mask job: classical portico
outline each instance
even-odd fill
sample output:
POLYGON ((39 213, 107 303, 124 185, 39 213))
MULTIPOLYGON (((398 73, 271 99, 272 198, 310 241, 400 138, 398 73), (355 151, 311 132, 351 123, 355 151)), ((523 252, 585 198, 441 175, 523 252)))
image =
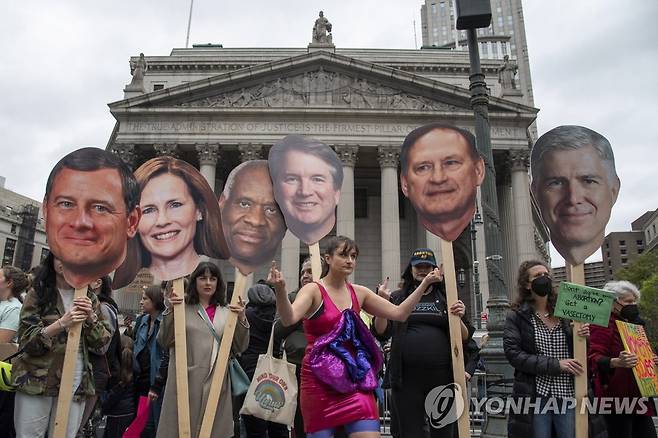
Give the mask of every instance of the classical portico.
MULTIPOLYGON (((434 121, 448 122, 474 131, 468 91, 463 85, 468 82, 468 58, 457 52, 440 52, 351 49, 245 49, 175 49, 171 56, 146 57, 149 67, 144 78, 145 93, 127 93, 126 99, 109 104, 117 123, 107 146, 135 168, 153 155, 172 154, 197 166, 219 196, 229 171, 244 160, 267 158, 269 147, 289 133, 314 136, 334 148, 342 162, 344 177, 334 233, 355 237, 361 251, 354 281, 372 288, 387 275, 396 286, 412 250, 420 245, 438 249, 438 240, 421 227, 411 206, 399 191, 398 166, 400 146, 405 136, 416 127, 434 121)), ((520 260, 541 255, 535 244, 538 220, 534 217, 527 176, 528 129, 538 110, 512 101, 492 97, 489 104, 495 164, 506 174, 498 180, 499 196, 506 197, 510 214, 502 229, 513 244, 506 247, 510 265, 518 266, 520 260)), ((276 257, 291 288, 297 285, 300 262, 309 250, 288 232, 276 257)), ((454 243, 456 264, 470 278, 474 253, 483 262, 485 252, 472 249, 471 234, 467 231, 454 243)), ((497 64, 485 61, 482 66, 495 83, 497 64)), ((227 281, 233 281, 233 270, 227 263, 224 269, 227 281)), ((467 283, 461 292, 469 305, 471 288, 467 283)), ((255 280, 267 276, 264 268, 254 274, 255 280)))

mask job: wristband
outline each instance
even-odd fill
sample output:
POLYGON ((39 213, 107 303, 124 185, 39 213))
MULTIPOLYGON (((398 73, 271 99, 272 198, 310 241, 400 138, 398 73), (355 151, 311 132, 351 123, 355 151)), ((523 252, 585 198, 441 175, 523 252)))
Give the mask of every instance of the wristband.
POLYGON ((63 324, 61 320, 61 318, 57 320, 57 322, 62 330, 66 330, 66 328, 63 324))

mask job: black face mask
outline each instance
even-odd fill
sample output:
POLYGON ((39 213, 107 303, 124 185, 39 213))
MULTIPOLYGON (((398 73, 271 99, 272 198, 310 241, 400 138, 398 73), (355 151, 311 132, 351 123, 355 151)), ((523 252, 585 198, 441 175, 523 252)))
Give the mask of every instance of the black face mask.
POLYGON ((639 317, 639 309, 638 305, 634 304, 630 304, 622 307, 620 311, 620 316, 624 319, 628 321, 635 321, 640 318, 639 317))
POLYGON ((550 277, 544 275, 534 279, 531 283, 531 290, 536 294, 541 297, 547 296, 551 292, 552 288, 552 281, 550 277))

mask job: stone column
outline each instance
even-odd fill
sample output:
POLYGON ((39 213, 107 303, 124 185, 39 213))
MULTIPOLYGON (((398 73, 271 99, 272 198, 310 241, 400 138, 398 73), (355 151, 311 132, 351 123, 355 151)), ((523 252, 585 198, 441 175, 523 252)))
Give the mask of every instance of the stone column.
POLYGON ((358 150, 358 146, 341 145, 334 148, 342 163, 343 173, 343 180, 340 199, 337 210, 337 235, 344 235, 353 239, 355 238, 354 194, 354 171, 358 150))
POLYGON ((176 143, 168 143, 164 144, 162 143, 158 143, 153 145, 157 156, 170 156, 178 158, 178 151, 176 143))
POLYGON ((393 285, 400 277, 400 238, 399 221, 398 186, 397 169, 399 157, 399 147, 395 146, 380 146, 378 149, 378 158, 381 168, 381 237, 382 250, 381 254, 382 262, 382 278, 389 277, 393 280, 393 285))
POLYGON ((262 159, 262 145, 258 144, 254 144, 248 143, 250 144, 242 144, 238 145, 238 149, 240 153, 240 161, 243 162, 247 161, 254 160, 262 159))
POLYGON ((129 166, 131 170, 134 170, 135 150, 135 144, 114 144, 111 149, 111 152, 115 154, 125 163, 129 166))
POLYGON ((287 289, 291 291, 299 287, 299 277, 300 277, 298 269, 300 256, 300 240, 296 237, 288 230, 284 236, 281 245, 281 272, 283 273, 287 289))
POLYGON ((528 169, 529 163, 529 152, 527 149, 510 151, 511 182, 512 186, 513 205, 513 209, 515 217, 515 227, 517 250, 517 266, 522 262, 536 257, 534 231, 534 225, 532 213, 532 205, 530 193, 528 169))
POLYGON ((219 157, 219 144, 199 143, 196 147, 200 165, 200 172, 207 181, 214 193, 215 191, 216 167, 219 157))

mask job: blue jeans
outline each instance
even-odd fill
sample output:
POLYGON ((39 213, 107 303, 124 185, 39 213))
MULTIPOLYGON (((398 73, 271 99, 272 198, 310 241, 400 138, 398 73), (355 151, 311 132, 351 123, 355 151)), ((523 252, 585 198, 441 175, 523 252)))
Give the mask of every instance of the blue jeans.
POLYGON ((552 434, 552 427, 556 432, 555 436, 562 438, 575 438, 575 408, 566 407, 567 400, 559 398, 552 398, 556 401, 550 404, 546 410, 545 407, 551 398, 547 397, 542 397, 540 403, 540 408, 534 412, 533 419, 533 426, 534 438, 551 438, 552 434))

